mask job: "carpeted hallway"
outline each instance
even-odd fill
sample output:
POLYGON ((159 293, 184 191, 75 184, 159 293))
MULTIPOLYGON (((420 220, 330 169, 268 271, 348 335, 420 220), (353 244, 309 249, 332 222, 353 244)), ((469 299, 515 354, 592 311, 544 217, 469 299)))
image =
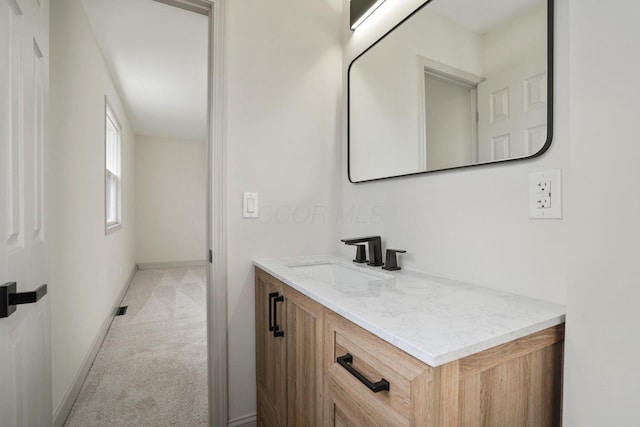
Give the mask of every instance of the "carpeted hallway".
POLYGON ((65 425, 70 427, 113 426, 207 426, 207 369, 205 271, 204 267, 137 271, 121 305, 129 307, 126 314, 115 318, 69 416, 65 425))

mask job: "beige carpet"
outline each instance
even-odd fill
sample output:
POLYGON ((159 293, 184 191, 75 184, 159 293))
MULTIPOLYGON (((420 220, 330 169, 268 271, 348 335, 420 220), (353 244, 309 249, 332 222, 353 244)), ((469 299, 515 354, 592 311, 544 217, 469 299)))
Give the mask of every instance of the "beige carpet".
POLYGON ((206 300, 203 268, 176 268, 174 269, 137 271, 122 304, 129 306, 126 315, 115 318, 69 416, 65 425, 70 427, 113 426, 207 426, 206 300))

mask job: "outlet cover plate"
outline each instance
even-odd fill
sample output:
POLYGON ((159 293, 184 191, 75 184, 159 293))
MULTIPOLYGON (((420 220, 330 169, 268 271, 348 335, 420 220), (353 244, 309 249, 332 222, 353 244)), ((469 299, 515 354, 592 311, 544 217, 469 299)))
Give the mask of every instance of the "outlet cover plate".
POLYGON ((529 173, 529 219, 562 219, 562 192, 561 169, 556 169, 539 172, 535 172, 529 173), (548 201, 549 203, 541 203, 541 201, 548 201))

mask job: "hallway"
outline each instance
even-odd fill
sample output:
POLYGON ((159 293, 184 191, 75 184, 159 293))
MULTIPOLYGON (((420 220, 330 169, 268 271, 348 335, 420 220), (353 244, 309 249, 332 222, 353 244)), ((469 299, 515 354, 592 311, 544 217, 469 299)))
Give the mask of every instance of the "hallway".
POLYGON ((125 315, 115 317, 104 342, 84 383, 65 426, 203 426, 207 425, 207 373, 205 267, 186 267, 181 268, 142 270, 137 271, 121 305, 129 307, 125 315))

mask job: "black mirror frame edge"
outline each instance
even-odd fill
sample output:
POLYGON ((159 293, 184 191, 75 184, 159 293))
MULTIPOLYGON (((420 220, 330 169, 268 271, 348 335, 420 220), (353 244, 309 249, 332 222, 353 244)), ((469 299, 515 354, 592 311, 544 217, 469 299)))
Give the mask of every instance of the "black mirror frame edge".
POLYGON ((432 173, 443 172, 474 167, 497 164, 515 161, 529 160, 540 156, 547 151, 551 144, 553 137, 553 110, 554 100, 553 95, 554 73, 554 0, 547 0, 547 70, 548 74, 547 85, 547 138, 542 148, 535 153, 529 156, 460 166, 429 171, 425 171, 358 181, 352 181, 351 174, 350 129, 350 71, 353 63, 376 45, 397 28, 429 4, 433 0, 427 0, 410 14, 389 30, 357 56, 350 62, 347 73, 347 175, 350 183, 355 184, 407 177, 432 173))

